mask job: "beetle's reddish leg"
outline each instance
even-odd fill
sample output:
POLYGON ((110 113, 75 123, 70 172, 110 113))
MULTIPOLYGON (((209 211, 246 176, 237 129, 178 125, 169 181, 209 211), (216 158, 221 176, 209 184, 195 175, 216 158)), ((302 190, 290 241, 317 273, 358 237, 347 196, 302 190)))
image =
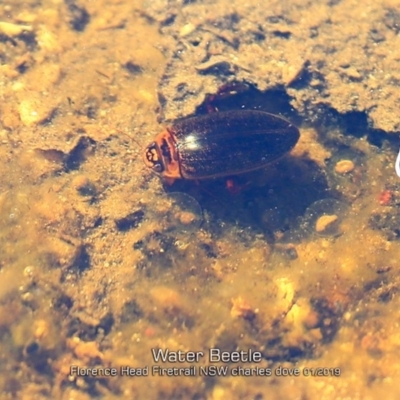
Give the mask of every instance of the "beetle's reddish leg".
POLYGON ((233 176, 231 177, 229 177, 226 181, 226 188, 232 195, 236 195, 240 193, 247 187, 251 184, 248 180, 244 185, 240 185, 237 178, 233 176))

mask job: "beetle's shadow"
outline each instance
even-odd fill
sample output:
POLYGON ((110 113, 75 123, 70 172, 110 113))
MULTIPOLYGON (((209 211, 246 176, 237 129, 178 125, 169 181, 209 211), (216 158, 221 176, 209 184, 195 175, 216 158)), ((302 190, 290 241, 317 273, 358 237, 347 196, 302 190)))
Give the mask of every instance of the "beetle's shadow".
POLYGON ((338 195, 329 188, 325 173, 314 161, 287 156, 283 159, 264 169, 234 177, 236 194, 227 189, 227 178, 198 181, 183 180, 177 181, 171 186, 164 187, 167 192, 183 192, 196 199, 208 217, 206 221, 207 227, 213 234, 223 234, 223 228, 228 225, 237 227, 241 229, 249 229, 256 234, 261 233, 271 242, 275 241, 277 232, 284 234, 298 228, 300 222, 307 208, 316 201, 338 195))
POLYGON ((291 98, 286 94, 285 90, 278 89, 273 89, 263 92, 251 85, 231 82, 231 86, 227 84, 217 95, 207 95, 202 104, 197 107, 195 115, 206 114, 210 112, 237 110, 259 110, 282 116, 297 126, 301 125, 302 120, 294 108, 290 104, 291 98))

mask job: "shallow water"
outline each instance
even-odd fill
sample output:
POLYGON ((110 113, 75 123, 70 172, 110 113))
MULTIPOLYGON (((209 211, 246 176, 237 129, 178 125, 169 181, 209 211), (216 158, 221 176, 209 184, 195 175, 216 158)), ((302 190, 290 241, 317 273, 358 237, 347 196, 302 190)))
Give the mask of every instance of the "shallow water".
POLYGON ((399 397, 398 324, 400 320, 398 298, 400 192, 394 166, 398 148, 397 117, 385 115, 396 77, 396 61, 387 51, 399 38, 392 3, 364 5, 357 36, 348 19, 361 6, 350 0, 319 5, 272 2, 267 11, 255 4, 191 2, 68 1, 37 1, 5 2, 0 5, 0 217, 0 386, 3 399, 125 399, 253 399, 310 398, 395 399, 399 397), (262 170, 234 177, 235 193, 227 191, 225 178, 199 182, 179 181, 168 187, 143 164, 142 151, 169 122, 164 120, 206 110, 209 103, 203 101, 223 83, 237 80, 248 83, 248 91, 215 98, 213 104, 218 110, 247 108, 279 113, 300 127, 301 139, 293 151, 278 162, 262 170), (353 54, 358 66, 348 67, 344 43, 372 37, 377 44, 371 56, 353 54), (381 53, 389 79, 376 81, 380 71, 367 73, 371 61, 381 53), (327 37, 337 50, 337 64, 318 62, 318 57, 330 57, 327 37), (167 360, 155 360, 152 349, 169 350, 173 355, 167 360), (371 98, 376 107, 364 100, 372 89, 389 95, 371 98), (174 360, 175 351, 185 352, 183 360, 174 360), (313 48, 306 64, 304 50, 313 48), (211 358, 224 352, 226 359, 211 358))

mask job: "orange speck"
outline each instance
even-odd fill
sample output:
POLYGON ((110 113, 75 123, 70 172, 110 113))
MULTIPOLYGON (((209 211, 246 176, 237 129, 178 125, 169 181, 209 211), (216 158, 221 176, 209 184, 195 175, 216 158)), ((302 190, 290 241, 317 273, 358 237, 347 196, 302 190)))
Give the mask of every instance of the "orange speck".
POLYGON ((236 195, 242 192, 242 190, 246 188, 250 183, 248 182, 243 185, 239 185, 236 180, 237 179, 232 178, 228 178, 226 181, 226 187, 230 194, 235 195, 236 195))
POLYGON ((227 179, 226 183, 226 187, 228 191, 232 194, 238 194, 240 192, 240 188, 233 179, 227 179))
POLYGON ((380 193, 379 198, 379 204, 383 206, 385 206, 389 205, 392 198, 392 192, 389 190, 384 190, 380 193))
POLYGON ((146 337, 150 337, 154 336, 155 332, 154 328, 150 327, 149 327, 145 329, 144 333, 146 337))

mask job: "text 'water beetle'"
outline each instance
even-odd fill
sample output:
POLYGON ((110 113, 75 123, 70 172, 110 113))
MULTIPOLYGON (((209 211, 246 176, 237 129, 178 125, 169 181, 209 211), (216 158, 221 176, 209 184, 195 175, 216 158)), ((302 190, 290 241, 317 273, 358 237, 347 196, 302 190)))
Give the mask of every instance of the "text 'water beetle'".
POLYGON ((145 164, 167 181, 171 183, 176 179, 204 179, 236 175, 262 168, 282 157, 294 147, 300 136, 298 128, 283 118, 266 112, 254 110, 233 110, 235 111, 218 112, 175 121, 161 133, 155 139, 145 150, 144 155, 145 164))

